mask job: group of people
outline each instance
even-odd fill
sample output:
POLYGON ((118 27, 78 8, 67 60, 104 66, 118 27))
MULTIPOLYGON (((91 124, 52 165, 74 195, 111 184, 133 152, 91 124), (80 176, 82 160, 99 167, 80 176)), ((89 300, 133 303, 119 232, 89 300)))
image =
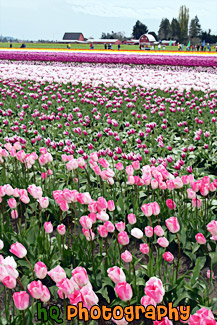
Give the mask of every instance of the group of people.
MULTIPOLYGON (((20 47, 21 48, 26 48, 26 44, 24 43, 22 43, 20 47)), ((14 47, 13 46, 11 42, 10 44, 10 48, 14 47)))

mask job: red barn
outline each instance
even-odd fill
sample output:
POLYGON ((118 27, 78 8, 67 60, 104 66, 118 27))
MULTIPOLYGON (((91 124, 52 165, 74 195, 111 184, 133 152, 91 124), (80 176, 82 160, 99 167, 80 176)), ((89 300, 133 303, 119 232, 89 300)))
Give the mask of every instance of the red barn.
POLYGON ((139 42, 139 44, 142 45, 151 45, 155 43, 156 41, 154 36, 150 34, 144 34, 140 37, 139 42))

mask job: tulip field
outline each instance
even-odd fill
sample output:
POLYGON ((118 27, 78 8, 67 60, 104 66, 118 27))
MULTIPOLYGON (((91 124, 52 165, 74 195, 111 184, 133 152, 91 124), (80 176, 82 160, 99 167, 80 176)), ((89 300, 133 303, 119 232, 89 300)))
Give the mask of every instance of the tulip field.
POLYGON ((0 314, 1 324, 21 325, 44 324, 151 324, 169 325, 173 324, 212 325, 217 323, 217 105, 217 54, 165 53, 117 53, 70 51, 0 50, 0 301, 1 305, 0 314), (78 311, 81 305, 84 311, 78 311))

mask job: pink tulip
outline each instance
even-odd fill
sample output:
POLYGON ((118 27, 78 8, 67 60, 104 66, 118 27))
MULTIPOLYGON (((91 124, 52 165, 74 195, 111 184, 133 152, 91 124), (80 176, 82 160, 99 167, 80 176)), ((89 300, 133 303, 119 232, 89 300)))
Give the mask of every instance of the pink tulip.
POLYGON ((124 281, 125 282, 121 282, 117 283, 115 287, 115 291, 119 298, 123 301, 130 301, 133 295, 132 289, 130 285, 129 283, 128 285, 128 283, 124 281))
POLYGON ((14 289, 16 286, 16 279, 12 276, 8 275, 10 276, 6 276, 3 280, 4 281, 2 281, 5 286, 10 289, 14 289))
POLYGON ((156 301, 156 303, 158 303, 162 302, 165 291, 162 284, 161 280, 155 277, 151 277, 146 283, 145 290, 145 294, 147 295, 156 301))
POLYGON ((149 248, 148 244, 144 243, 142 244, 140 244, 140 248, 139 248, 142 253, 144 254, 148 254, 149 252, 149 248))
POLYGON ((38 201, 40 205, 41 208, 47 209, 47 208, 49 205, 49 201, 48 197, 42 197, 38 199, 38 201))
POLYGON ((207 228, 208 232, 210 232, 212 236, 217 236, 217 221, 213 220, 207 224, 207 228))
POLYGON ((120 232, 124 231, 125 229, 125 223, 121 221, 121 222, 115 224, 116 229, 120 232))
POLYGON ((106 201, 103 197, 99 197, 97 201, 97 205, 98 211, 105 210, 106 210, 107 206, 107 202, 106 201))
POLYGON ((11 209, 15 209, 17 207, 17 203, 15 199, 13 198, 12 198, 8 200, 8 204, 11 209))
POLYGON ((18 218, 18 214, 17 210, 12 210, 11 213, 11 218, 13 219, 17 219, 18 218))
POLYGON ((61 224, 57 226, 57 230, 60 236, 61 234, 62 236, 65 235, 66 232, 66 228, 64 224, 61 224))
POLYGON ((134 170, 132 166, 131 165, 126 167, 126 172, 128 176, 132 176, 134 172, 134 170))
POLYGON ((129 263, 132 261, 132 254, 127 250, 121 254, 121 258, 124 262, 129 263))
POLYGON ((87 307, 91 307, 98 304, 99 300, 97 296, 91 288, 87 286, 81 288, 80 292, 82 295, 83 301, 84 299, 84 305, 85 303, 87 307))
POLYGON ((53 232, 53 226, 51 222, 45 222, 44 225, 45 232, 49 234, 53 232))
MULTIPOLYGON (((111 318, 112 322, 113 322, 117 325, 125 325, 129 324, 126 320, 124 316, 123 318, 119 320, 115 320, 112 316, 112 320, 111 318)), ((118 311, 117 314, 118 316, 118 311)))
POLYGON ((24 310, 28 308, 29 304, 29 295, 25 292, 27 291, 22 291, 20 292, 16 292, 13 294, 13 298, 14 302, 15 305, 18 310, 24 310))
POLYGON ((166 199, 166 204, 169 209, 172 210, 176 208, 176 204, 175 203, 172 199, 168 199, 167 201, 166 199))
POLYGON ((64 277, 61 281, 56 284, 58 288, 62 291, 65 296, 67 296, 71 294, 74 290, 74 288, 73 284, 69 279, 65 278, 64 277))
POLYGON ((196 313, 189 317, 188 324, 190 325, 207 324, 212 325, 216 325, 216 322, 213 314, 211 310, 210 310, 205 307, 202 308, 196 311, 196 313))
POLYGON ((123 268, 120 268, 116 266, 113 267, 108 269, 107 272, 110 279, 116 284, 120 282, 122 282, 126 281, 126 278, 124 273, 122 269, 123 268))
POLYGON ((135 184, 135 180, 133 176, 128 176, 127 186, 128 185, 134 185, 135 184))
POLYGON ((210 276, 213 280, 214 276, 214 272, 209 270, 207 270, 207 278, 210 279, 210 276))
MULTIPOLYGON (((17 279, 19 275, 18 271, 13 266, 9 265, 4 265, 5 271, 8 273, 4 276, 9 275, 13 277, 13 278, 17 279)), ((4 273, 4 270, 2 274, 2 268, 1 271, 1 279, 4 273)), ((6 261, 2 262, 5 263, 5 262, 6 261)))
POLYGON ((21 243, 17 242, 16 243, 11 245, 10 250, 11 253, 15 255, 19 258, 22 258, 26 256, 27 255, 27 251, 26 249, 21 243))
POLYGON ((79 221, 81 225, 84 229, 91 229, 92 227, 92 220, 87 216, 82 216, 79 221))
POLYGON ((156 216, 160 214, 160 207, 158 203, 156 202, 152 202, 154 203, 151 203, 152 210, 152 214, 156 216))
POLYGON ((142 205, 141 209, 146 217, 148 217, 152 216, 153 212, 152 211, 152 204, 145 204, 143 205, 142 205))
POLYGON ((196 197, 196 194, 193 190, 189 188, 188 190, 187 188, 187 192, 188 198, 193 199, 197 198, 196 197))
POLYGON ((47 273, 51 278, 54 282, 58 283, 59 282, 63 279, 66 278, 66 274, 64 270, 61 266, 57 266, 51 270, 47 273))
POLYGON ((104 224, 104 225, 106 228, 108 232, 113 233, 115 229, 115 227, 112 223, 111 221, 106 221, 104 224))
POLYGON ((156 307, 157 304, 156 304, 155 300, 148 296, 143 296, 141 299, 140 303, 146 308, 147 306, 151 305, 155 307, 156 307))
POLYGON ((160 236, 158 237, 164 236, 164 231, 160 225, 157 225, 154 229, 154 233, 158 236, 160 236))
POLYGON ((40 299, 41 301, 46 303, 47 302, 49 301, 51 296, 48 288, 44 285, 43 286, 43 294, 41 298, 40 299))
POLYGON ((90 228, 90 230, 82 228, 82 231, 87 241, 88 240, 89 241, 94 240, 95 236, 95 232, 94 234, 93 232, 90 228))
POLYGON ((197 242, 199 243, 197 244, 206 244, 206 240, 203 234, 201 233, 197 233, 195 237, 197 242))
POLYGON ((145 227, 145 233, 146 237, 152 237, 153 235, 153 227, 149 226, 145 227))
POLYGON ((140 169, 140 165, 139 161, 134 161, 133 163, 132 161, 132 166, 134 170, 139 170, 140 169))
POLYGON ((23 195, 19 197, 21 198, 20 199, 22 203, 27 204, 31 201, 30 200, 28 196, 27 195, 23 195))
POLYGON ((130 240, 129 239, 128 234, 124 231, 123 231, 119 233, 118 236, 118 241, 121 245, 125 246, 123 245, 128 245, 130 240))
POLYGON ((47 173, 43 172, 41 174, 41 178, 45 180, 46 178, 47 180, 47 173))
POLYGON ((109 200, 107 203, 107 207, 109 211, 114 211, 115 209, 114 201, 113 200, 109 200))
POLYGON ((97 231, 98 229, 99 234, 102 238, 106 238, 108 236, 108 232, 107 228, 103 225, 99 225, 101 226, 98 226, 97 231))
POLYGON ((104 168, 108 168, 109 166, 109 165, 108 161, 103 158, 100 158, 98 161, 99 164, 104 168))
POLYGON ((180 226, 177 218, 175 217, 171 217, 167 219, 166 219, 165 223, 168 229, 171 233, 175 233, 179 232, 180 228, 180 226))
POLYGON ((89 281, 87 273, 85 269, 86 268, 80 267, 76 267, 72 272, 72 278, 73 280, 78 286, 80 288, 86 285, 89 281))
POLYGON ((0 264, 0 282, 4 280, 3 279, 9 275, 7 271, 6 266, 0 264))
POLYGON ((160 246, 165 248, 169 246, 169 244, 168 240, 164 237, 159 237, 157 241, 157 242, 160 246))
POLYGON ((43 262, 39 261, 35 264, 35 267, 34 268, 37 278, 42 279, 44 279, 46 277, 47 273, 47 268, 45 264, 43 262))
POLYGON ((128 218, 128 222, 132 225, 136 223, 136 219, 135 214, 131 213, 132 214, 129 214, 127 218, 128 218))
POLYGON ((158 185, 158 181, 154 179, 152 180, 151 181, 151 188, 153 189, 157 189, 159 184, 158 185))
POLYGON ((4 190, 6 195, 11 196, 13 195, 14 191, 14 190, 11 185, 8 184, 4 186, 4 190))
POLYGON ((123 170, 124 168, 123 164, 119 162, 119 163, 116 164, 115 167, 117 170, 123 170))
POLYGON ((174 259, 173 253, 172 255, 170 252, 165 252, 163 255, 163 259, 168 262, 172 262, 174 259))
POLYGON ((41 281, 39 280, 37 281, 33 281, 27 285, 27 288, 31 296, 35 299, 40 299, 43 295, 43 285, 41 281))

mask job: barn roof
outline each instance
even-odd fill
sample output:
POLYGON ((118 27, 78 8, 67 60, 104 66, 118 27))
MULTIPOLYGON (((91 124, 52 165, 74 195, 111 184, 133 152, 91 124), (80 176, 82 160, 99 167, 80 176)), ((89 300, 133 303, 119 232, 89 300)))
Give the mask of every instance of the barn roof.
POLYGON ((78 32, 76 32, 70 33, 66 32, 63 37, 63 40, 79 40, 79 38, 81 34, 83 35, 82 33, 78 32))
POLYGON ((144 34, 139 38, 143 38, 141 37, 146 36, 147 37, 149 42, 155 42, 156 41, 155 37, 151 34, 144 34))

